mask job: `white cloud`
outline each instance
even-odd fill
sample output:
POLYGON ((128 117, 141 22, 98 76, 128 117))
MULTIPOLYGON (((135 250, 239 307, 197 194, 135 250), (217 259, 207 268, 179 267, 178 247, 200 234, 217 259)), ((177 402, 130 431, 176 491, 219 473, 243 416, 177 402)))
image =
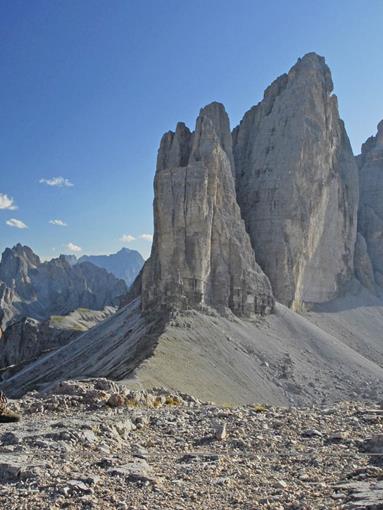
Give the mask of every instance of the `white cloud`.
POLYGON ((68 224, 63 221, 59 219, 52 219, 54 220, 50 220, 49 223, 53 225, 61 226, 65 227, 68 224))
POLYGON ((133 236, 129 234, 123 234, 120 238, 119 240, 124 243, 129 243, 135 240, 136 238, 133 236))
POLYGON ((20 229, 27 229, 28 227, 25 223, 19 220, 15 219, 10 219, 6 221, 6 223, 8 226, 20 229))
POLYGON ((18 208, 17 207, 14 203, 14 202, 13 198, 7 196, 6 194, 0 193, 0 209, 16 210, 18 208))
POLYGON ((73 253, 77 253, 82 251, 82 248, 79 246, 71 242, 69 242, 66 246, 67 250, 68 250, 73 253))
POLYGON ((144 240, 147 241, 148 241, 152 242, 153 240, 153 235, 151 234, 141 234, 139 237, 144 240))
POLYGON ((57 177, 53 177, 49 179, 42 178, 39 182, 42 184, 47 184, 48 186, 57 187, 70 187, 74 186, 72 182, 68 179, 61 176, 57 177))

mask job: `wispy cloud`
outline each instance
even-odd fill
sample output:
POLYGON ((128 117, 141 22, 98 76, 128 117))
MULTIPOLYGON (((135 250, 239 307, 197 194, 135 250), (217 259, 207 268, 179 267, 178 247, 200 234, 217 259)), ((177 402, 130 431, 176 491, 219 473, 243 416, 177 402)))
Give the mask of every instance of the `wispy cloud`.
POLYGON ((133 236, 129 234, 123 234, 120 238, 119 240, 124 243, 129 243, 135 240, 136 238, 133 236))
POLYGON ((54 220, 50 220, 49 223, 53 225, 65 227, 68 226, 66 225, 68 224, 63 221, 59 219, 52 219, 54 220))
POLYGON ((27 229, 28 227, 25 223, 20 220, 14 219, 10 219, 6 221, 6 223, 8 226, 20 229, 27 229))
POLYGON ((72 187, 74 186, 72 182, 68 179, 61 176, 57 177, 53 177, 49 179, 43 178, 38 181, 42 184, 47 184, 48 186, 57 187, 72 187))
POLYGON ((153 240, 153 235, 151 234, 142 234, 138 237, 140 237, 140 239, 142 239, 146 241, 152 242, 153 240))
POLYGON ((6 194, 0 193, 0 209, 15 210, 17 209, 17 207, 14 203, 14 199, 10 197, 9 198, 6 194))
POLYGON ((67 250, 68 250, 73 253, 78 253, 82 251, 82 248, 79 246, 71 242, 69 242, 66 246, 67 250))

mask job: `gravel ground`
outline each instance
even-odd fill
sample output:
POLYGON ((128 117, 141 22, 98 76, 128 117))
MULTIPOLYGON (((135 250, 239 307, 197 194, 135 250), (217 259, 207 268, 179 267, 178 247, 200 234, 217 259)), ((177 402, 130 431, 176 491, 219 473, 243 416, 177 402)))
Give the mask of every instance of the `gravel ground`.
POLYGON ((42 393, 33 392, 9 405, 23 415, 19 424, 0 424, 0 507, 8 510, 37 509, 113 509, 124 510, 241 509, 245 510, 268 509, 383 509, 383 407, 375 402, 341 402, 326 408, 278 408, 257 404, 235 408, 203 403, 190 396, 170 393, 162 389, 138 392, 104 379, 97 379, 87 382, 64 382, 42 393))

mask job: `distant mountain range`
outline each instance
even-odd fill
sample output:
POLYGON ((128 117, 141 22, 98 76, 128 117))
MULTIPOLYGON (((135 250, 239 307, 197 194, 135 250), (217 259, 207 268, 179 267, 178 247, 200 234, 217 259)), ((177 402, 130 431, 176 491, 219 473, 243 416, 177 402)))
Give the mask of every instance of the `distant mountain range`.
POLYGON ((105 306, 119 304, 119 297, 127 293, 127 287, 125 282, 104 269, 86 261, 71 265, 64 255, 46 262, 41 262, 39 257, 29 247, 19 244, 11 248, 7 248, 2 255, 0 266, 0 327, 3 331, 9 323, 26 316, 41 320, 47 319, 52 315, 64 315, 78 308, 87 308, 95 310, 102 310, 105 306))
POLYGON ((139 251, 123 248, 116 253, 108 255, 82 255, 79 259, 74 255, 62 255, 71 266, 85 262, 90 262, 96 266, 104 269, 111 273, 119 279, 123 279, 128 287, 130 287, 141 270, 145 262, 139 251))
POLYGON ((84 255, 78 259, 78 263, 89 262, 97 266, 105 269, 116 277, 124 280, 128 287, 131 285, 141 270, 144 264, 144 259, 138 251, 125 248, 123 248, 116 253, 108 255, 89 255, 91 256, 84 255))

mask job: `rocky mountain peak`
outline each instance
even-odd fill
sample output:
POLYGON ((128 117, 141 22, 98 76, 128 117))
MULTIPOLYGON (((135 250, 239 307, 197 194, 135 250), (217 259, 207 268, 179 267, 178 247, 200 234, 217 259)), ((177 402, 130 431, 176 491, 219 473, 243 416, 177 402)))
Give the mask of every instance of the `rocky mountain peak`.
POLYGON ((223 312, 230 309, 238 315, 250 315, 257 312, 267 313, 273 307, 273 299, 269 281, 256 263, 249 239, 240 216, 240 211, 236 201, 235 186, 233 178, 234 166, 229 119, 222 104, 213 103, 200 110, 193 133, 183 124, 178 124, 175 133, 169 132, 164 135, 160 145, 155 182, 154 216, 155 220, 154 239, 151 256, 143 270, 141 284, 143 309, 164 308, 213 307, 223 312))
POLYGON ((76 256, 71 254, 61 254, 60 257, 64 257, 68 264, 72 266, 76 264, 77 264, 78 261, 76 256))
POLYGON ((357 169, 348 138, 339 116, 336 97, 332 95, 333 85, 330 71, 323 58, 314 53, 309 53, 299 60, 288 72, 277 79, 265 92, 264 99, 246 113, 240 124, 233 132, 237 196, 257 260, 270 279, 276 299, 297 309, 310 304, 328 301, 340 293, 343 285, 353 274, 353 257, 356 234, 356 220, 358 196, 357 169))
POLYGON ((176 127, 176 132, 169 131, 163 136, 161 141, 157 159, 157 171, 175 166, 183 167, 187 165, 190 156, 192 135, 190 131, 183 122, 179 122, 176 127))
POLYGON ((303 101, 310 88, 321 89, 320 93, 328 97, 333 90, 333 84, 330 70, 326 63, 324 58, 314 53, 309 53, 298 59, 297 63, 290 69, 288 73, 283 74, 273 81, 265 90, 263 101, 256 106, 261 108, 266 115, 270 114, 274 106, 276 99, 287 89, 292 90, 297 99, 301 95, 303 101))
POLYGON ((365 164, 367 160, 373 160, 382 157, 383 151, 383 120, 377 125, 377 132, 376 136, 370 136, 367 140, 362 146, 361 154, 358 159, 360 168, 365 164))
POLYGON ((4 282, 8 287, 19 292, 20 291, 22 295, 29 297, 31 291, 29 287, 30 280, 29 275, 30 270, 34 269, 40 266, 41 262, 38 256, 27 246, 22 246, 20 243, 12 248, 6 248, 3 253, 0 264, 0 281, 4 282))
POLYGON ((232 151, 232 139, 230 129, 230 124, 228 116, 223 105, 217 102, 213 102, 201 109, 196 124, 192 150, 192 156, 197 161, 202 157, 210 157, 212 148, 212 144, 217 144, 225 151, 233 170, 234 166, 232 151))
POLYGON ((57 258, 51 260, 54 260, 63 267, 66 268, 70 268, 71 266, 70 259, 66 255, 62 254, 57 258))
POLYGON ((326 62, 324 57, 319 55, 314 52, 306 53, 302 58, 298 58, 297 62, 290 70, 288 74, 289 81, 296 79, 300 79, 306 82, 310 79, 318 85, 322 85, 325 91, 329 94, 333 91, 334 87, 330 70, 326 62))
MULTIPOLYGON (((18 266, 21 270, 23 264, 29 267, 38 267, 41 263, 40 258, 34 253, 30 247, 21 245, 20 242, 12 248, 6 248, 2 255, 0 265, 14 265, 18 260, 18 266)), ((14 273, 14 271, 11 272, 14 273)))

